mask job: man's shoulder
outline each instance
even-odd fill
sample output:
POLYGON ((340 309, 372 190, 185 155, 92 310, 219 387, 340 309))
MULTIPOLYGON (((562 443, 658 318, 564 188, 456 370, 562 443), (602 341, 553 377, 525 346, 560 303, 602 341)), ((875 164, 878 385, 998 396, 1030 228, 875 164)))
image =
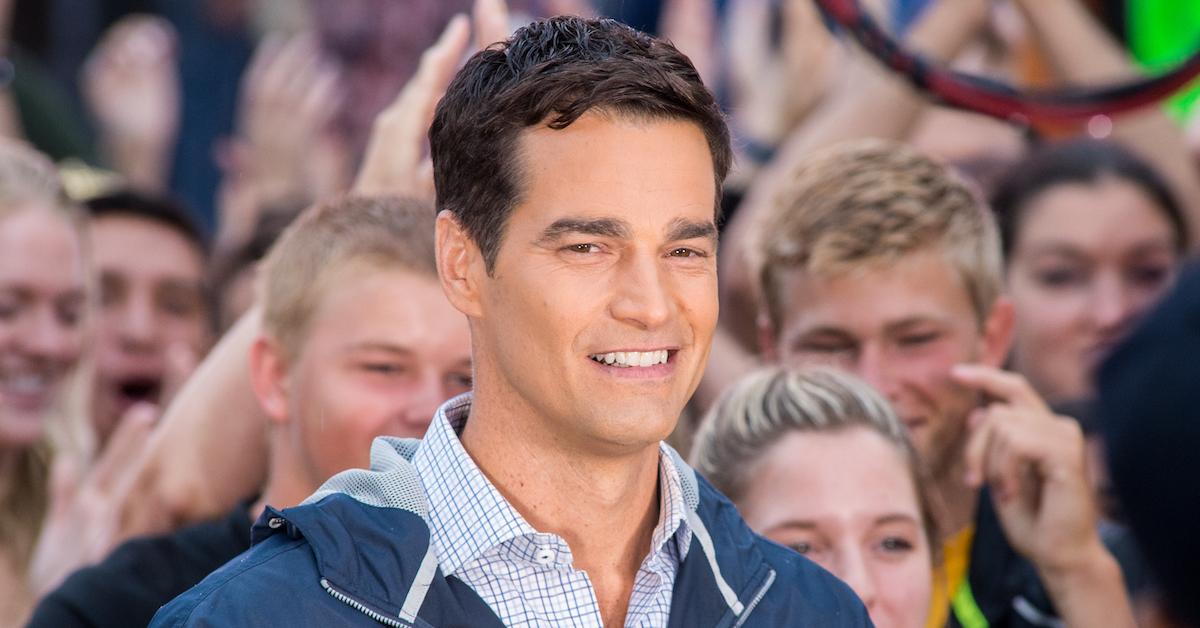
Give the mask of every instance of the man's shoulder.
POLYGON ((752 531, 745 523, 732 503, 698 475, 697 486, 700 504, 698 510, 711 536, 721 569, 727 572, 725 577, 750 582, 756 580, 755 573, 765 573, 761 583, 753 583, 747 599, 743 599, 748 625, 761 626, 786 625, 869 626, 870 622, 863 604, 846 584, 801 554, 773 542, 752 531))

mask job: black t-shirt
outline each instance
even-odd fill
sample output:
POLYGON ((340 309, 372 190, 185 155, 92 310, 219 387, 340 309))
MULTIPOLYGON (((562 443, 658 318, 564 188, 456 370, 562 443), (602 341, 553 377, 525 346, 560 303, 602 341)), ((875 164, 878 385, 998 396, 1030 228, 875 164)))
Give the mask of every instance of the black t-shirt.
POLYGON ((168 535, 134 539, 118 547, 101 563, 75 572, 39 603, 29 624, 30 628, 84 627, 88 628, 146 626, 160 607, 197 584, 205 577, 250 547, 252 522, 247 504, 241 504, 224 518, 190 526, 168 535))

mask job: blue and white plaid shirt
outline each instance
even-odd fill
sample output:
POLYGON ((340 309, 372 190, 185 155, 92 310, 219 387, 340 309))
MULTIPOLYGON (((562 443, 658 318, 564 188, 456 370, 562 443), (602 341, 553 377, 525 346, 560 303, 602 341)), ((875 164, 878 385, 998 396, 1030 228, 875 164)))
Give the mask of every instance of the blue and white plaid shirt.
MULTIPOLYGON (((432 544, 444 574, 458 577, 482 597, 507 626, 599 627, 603 625, 595 592, 586 573, 573 568, 571 550, 560 536, 537 532, 500 494, 463 448, 458 437, 469 415, 471 400, 469 393, 448 402, 439 409, 412 460, 427 494, 432 544)), ((667 626, 675 577, 691 541, 679 473, 663 450, 659 467, 660 519, 653 533, 650 553, 637 572, 626 616, 625 626, 667 626)))

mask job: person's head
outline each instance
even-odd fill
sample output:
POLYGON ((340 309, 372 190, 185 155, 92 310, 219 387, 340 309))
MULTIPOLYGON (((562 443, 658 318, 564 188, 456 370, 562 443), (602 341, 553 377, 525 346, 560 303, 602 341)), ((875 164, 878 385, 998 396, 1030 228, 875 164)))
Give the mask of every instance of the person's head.
POLYGON ((716 271, 716 204, 731 160, 728 132, 719 109, 688 59, 671 45, 613 21, 563 17, 537 22, 518 30, 511 39, 478 52, 455 77, 438 106, 430 135, 437 199, 439 268, 448 297, 470 319, 476 371, 476 402, 506 407, 537 425, 528 437, 552 439, 560 446, 603 455, 642 450, 669 434, 704 370, 717 314, 716 271))
POLYGON ((92 418, 100 443, 106 441, 125 412, 137 402, 166 403, 163 395, 171 379, 181 379, 185 374, 172 375, 171 370, 199 360, 210 342, 212 333, 205 284, 207 258, 205 242, 199 230, 183 208, 169 200, 131 191, 119 191, 85 201, 92 218, 91 240, 94 262, 99 276, 100 308, 96 331, 96 366, 92 418))
POLYGON ((697 471, 733 501, 749 525, 768 538, 803 553, 848 583, 865 603, 875 625, 882 627, 923 627, 930 604, 933 561, 931 519, 925 506, 916 455, 905 436, 905 429, 884 399, 866 384, 847 374, 829 370, 769 368, 752 374, 735 384, 709 412, 697 435, 691 459, 697 471))
POLYGON ((28 448, 42 440, 48 415, 63 395, 63 386, 84 352, 87 302, 87 273, 84 216, 63 194, 52 162, 22 143, 0 140, 0 450, 28 448))
POLYGON ((1117 144, 1088 139, 1049 145, 1018 164, 1000 183, 991 199, 1000 227, 1005 259, 1007 288, 1017 316, 1013 353, 1014 366, 1025 375, 1040 393, 1052 400, 1065 400, 1090 395, 1093 372, 1100 358, 1128 331, 1132 323, 1169 287, 1187 247, 1187 231, 1181 207, 1163 179, 1148 165, 1117 144))
POLYGON ((255 392, 276 430, 271 452, 274 467, 295 475, 290 481, 311 491, 337 471, 368 466, 371 441, 378 436, 421 437, 440 403, 471 388, 470 336, 464 318, 449 305, 438 284, 434 257, 432 208, 421 202, 397 198, 344 197, 310 208, 288 228, 262 263, 259 280, 259 302, 262 308, 262 334, 250 354, 255 392))
POLYGON ((795 171, 757 227, 756 264, 764 307, 760 321, 762 348, 766 357, 791 365, 829 364, 853 372, 884 394, 909 430, 914 444, 936 477, 950 471, 959 460, 967 431, 967 416, 977 403, 976 394, 951 380, 953 365, 971 361, 999 367, 1006 355, 1011 331, 1011 308, 1001 296, 999 243, 991 216, 972 190, 946 167, 903 145, 877 141, 861 141, 838 146, 814 155, 795 171))
POLYGON ((1163 604, 1154 617, 1158 622, 1144 621, 1143 626, 1200 626, 1200 596, 1195 595, 1200 577, 1200 537, 1195 534, 1195 523, 1200 517, 1200 429, 1200 388, 1196 384, 1196 357, 1200 352, 1200 267, 1193 264, 1183 270, 1171 291, 1117 347, 1098 369, 1096 411, 1106 450, 1108 470, 1124 521, 1131 530, 1163 604))

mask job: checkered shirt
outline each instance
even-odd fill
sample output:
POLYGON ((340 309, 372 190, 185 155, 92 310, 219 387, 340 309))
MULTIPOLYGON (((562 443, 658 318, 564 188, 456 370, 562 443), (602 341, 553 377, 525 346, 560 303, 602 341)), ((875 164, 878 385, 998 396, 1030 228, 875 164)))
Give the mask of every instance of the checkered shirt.
MULTIPOLYGON (((451 400, 439 409, 412 461, 427 494, 432 544, 443 572, 467 583, 497 614, 507 627, 599 627, 603 626, 595 592, 585 571, 574 570, 571 550, 560 536, 537 532, 500 494, 461 445, 458 437, 470 413, 470 394, 451 400)), ((624 626, 659 627, 667 625, 675 577, 692 538, 687 524, 680 477, 666 450, 659 453, 660 519, 652 535, 651 551, 637 571, 624 626)))

